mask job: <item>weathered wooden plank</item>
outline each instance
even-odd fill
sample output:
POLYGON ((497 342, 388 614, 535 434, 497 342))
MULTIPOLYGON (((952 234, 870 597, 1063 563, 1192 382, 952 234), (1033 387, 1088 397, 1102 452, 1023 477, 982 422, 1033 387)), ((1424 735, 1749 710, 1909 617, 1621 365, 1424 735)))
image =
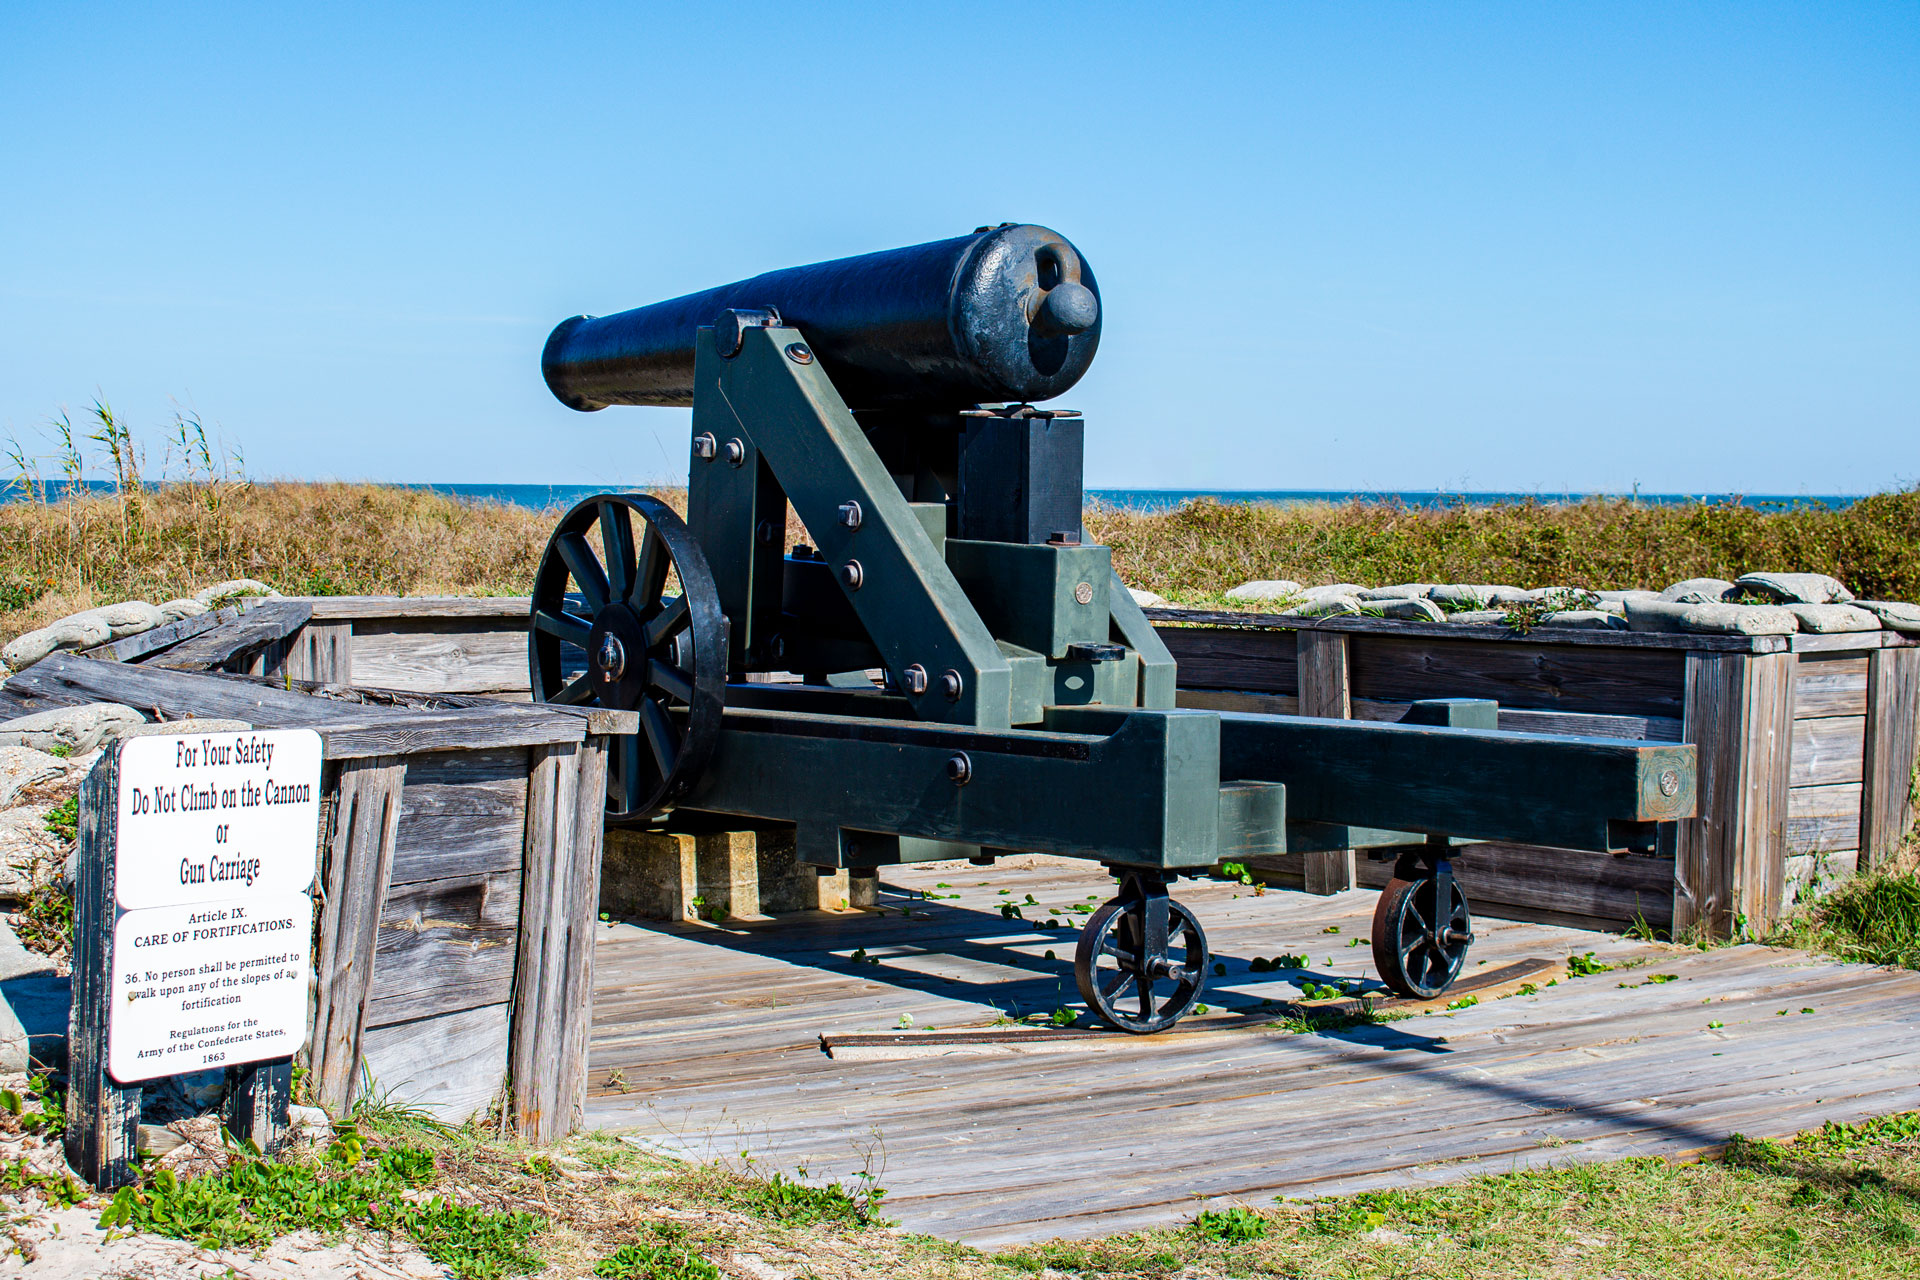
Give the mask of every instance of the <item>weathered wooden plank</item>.
POLYGON ((284 1147, 291 1139, 290 1116, 292 1093, 293 1062, 291 1057, 228 1067, 225 1072, 226 1097, 222 1109, 223 1122, 234 1137, 268 1152, 284 1147))
POLYGON ((1741 755, 1745 745, 1747 706, 1744 694, 1748 660, 1745 655, 1699 654, 1688 656, 1686 668, 1686 710, 1683 734, 1697 748, 1698 812, 1694 819, 1682 822, 1677 833, 1673 925, 1676 936, 1697 928, 1710 937, 1725 937, 1732 929, 1734 912, 1734 868, 1738 848, 1740 808, 1737 801, 1742 782, 1741 755))
POLYGON ((165 649, 239 618, 242 612, 236 608, 225 608, 188 617, 102 645, 79 651, 79 655, 104 661, 131 662, 165 649))
POLYGON ((370 622, 354 627, 353 658, 356 680, 366 685, 432 693, 479 693, 527 688, 529 679, 527 633, 524 619, 436 619, 415 623, 396 620, 370 622))
POLYGON ((1754 676, 1749 689, 1752 718, 1746 747, 1743 828, 1737 866, 1738 909, 1751 933, 1764 933, 1779 916, 1784 904, 1784 861, 1788 850, 1786 832, 1796 725, 1793 709, 1797 654, 1757 655, 1749 660, 1754 676))
POLYGON ((508 1005, 500 1003, 415 1021, 370 1029, 365 1035, 364 1058, 376 1095, 428 1111, 444 1123, 458 1125, 488 1110, 502 1092, 506 1074, 508 1035, 508 1005))
POLYGON ((149 665, 183 671, 241 670, 256 655, 295 633, 309 621, 311 610, 306 604, 285 600, 269 600, 253 606, 237 619, 184 641, 151 660, 149 665))
MULTIPOLYGON (((1246 956, 1309 950, 1317 977, 1364 973, 1364 938, 1370 895, 1328 899, 1272 893, 1257 899, 1227 884, 1182 885, 1229 970, 1205 995, 1226 1021, 1087 1056, 1060 1089, 1059 1064, 1031 1058, 941 1058, 839 1065, 812 1048, 816 1033, 882 1031, 904 1014, 946 1028, 987 1021, 1012 996, 1048 1008, 1067 965, 1037 963, 1053 940, 985 927, 997 887, 1071 896, 1105 890, 1093 869, 1053 866, 1029 873, 998 870, 965 904, 927 903, 930 920, 862 919, 856 928, 788 922, 773 930, 602 930, 603 1015, 596 1032, 594 1123, 663 1131, 656 1117, 669 1114, 689 1156, 737 1155, 749 1135, 756 1156, 844 1179, 847 1090, 858 1089, 860 1118, 887 1134, 889 1206, 913 1228, 976 1241, 1170 1225, 1195 1211, 1190 1191, 1255 1200, 1355 1183, 1452 1178, 1462 1169, 1712 1145, 1730 1131, 1769 1134, 1906 1107, 1919 1098, 1920 1024, 1905 1015, 1920 979, 1747 946, 1696 953, 1544 928, 1483 922, 1469 966, 1595 950, 1602 959, 1642 958, 1677 981, 1622 990, 1636 970, 1569 982, 1465 1011, 1324 1037, 1258 1031, 1260 997, 1297 998, 1290 981, 1246 974, 1246 956), (938 980, 905 967, 950 914, 1036 964, 1030 994, 938 980), (858 946, 884 961, 826 972, 826 951, 858 946), (668 999, 646 998, 645 976, 667 970, 683 975, 668 999), (1139 1098, 1153 1094, 1152 1159, 1142 1159, 1139 1098), (1094 1144, 1063 1173, 1055 1140, 1094 1144), (1815 1018, 1773 1016, 1816 1005, 1815 1018), (629 1086, 605 1083, 617 1064, 629 1086)), ((908 888, 964 878, 952 869, 910 867, 887 878, 908 888)))
MULTIPOLYGON (((1159 630, 1160 624, 1288 631, 1328 630, 1359 634, 1537 644, 1548 643, 1556 646, 1750 653, 1784 652, 1790 648, 1788 636, 1747 637, 1726 635, 1584 630, 1549 628, 1523 634, 1498 625, 1484 626, 1448 622, 1438 623, 1382 619, 1360 616, 1308 619, 1293 616, 1166 608, 1144 610, 1159 630)), ((1854 642, 1860 647, 1872 647, 1866 642, 1854 642)), ((1849 639, 1845 637, 1817 637, 1821 639, 1849 639)))
POLYGON ((1800 657, 1795 686, 1795 718, 1810 718, 1865 715, 1868 659, 1864 656, 1845 654, 1811 654, 1800 657))
POLYGON ((110 1190, 136 1180, 141 1088, 121 1085, 110 1076, 106 1061, 111 982, 109 970, 115 914, 117 821, 120 795, 120 743, 110 745, 82 783, 79 795, 75 895, 75 923, 69 1032, 67 1115, 64 1148, 69 1165, 98 1190, 110 1190))
POLYGON ((160 718, 177 719, 192 716, 241 719, 259 727, 313 727, 365 717, 368 709, 330 702, 251 681, 157 668, 149 665, 102 662, 65 655, 53 655, 8 679, 7 689, 40 694, 53 701, 116 701, 160 718))
POLYGON ((344 1114, 356 1092, 379 923, 384 911, 407 764, 403 759, 377 757, 339 765, 320 917, 314 1020, 308 1050, 314 1099, 336 1115, 344 1114))
MULTIPOLYGON (((329 723, 321 728, 328 759, 352 759, 384 755, 402 756, 423 753, 579 742, 586 734, 584 721, 534 708, 502 708, 502 713, 475 713, 478 709, 458 709, 438 716, 407 714, 359 723, 329 723)), ((362 713, 379 709, 361 708, 362 713)))
POLYGON ((1811 852, 1858 848, 1861 827, 1862 787, 1858 782, 1827 785, 1795 787, 1789 791, 1786 839, 1789 856, 1811 852))
POLYGON ((1889 640, 1895 633, 1880 631, 1846 633, 1802 633, 1789 637, 1791 650, 1800 654, 1845 652, 1864 653, 1875 651, 1887 645, 1889 640))
POLYGON ((315 619, 326 620, 433 618, 515 618, 525 621, 530 613, 530 597, 376 596, 296 597, 311 608, 315 619))
POLYGON ((1861 825, 1863 865, 1873 868, 1895 851, 1917 817, 1913 803, 1916 761, 1920 756, 1920 648, 1886 648, 1869 659, 1869 683, 1864 731, 1861 825))
POLYGON ((397 885, 481 872, 519 870, 524 852, 524 830, 527 790, 525 749, 507 748, 487 751, 436 753, 411 757, 391 879, 397 885))
POLYGON ((557 1101, 551 1066, 559 1058, 564 1029, 559 1026, 565 989, 564 965, 568 908, 565 874, 577 810, 575 791, 579 773, 576 747, 558 746, 531 751, 519 953, 510 1029, 512 1039, 509 1075, 513 1114, 521 1133, 531 1141, 544 1142, 566 1131, 566 1120, 553 1114, 557 1101))
MULTIPOLYGON (((1642 919, 1659 930, 1670 927, 1673 892, 1673 862, 1669 858, 1609 855, 1534 846, 1486 842, 1458 847, 1453 863, 1476 918, 1493 917, 1616 931, 1642 919)), ((1357 868, 1359 886, 1380 889, 1391 877, 1393 863, 1360 856, 1357 868)), ((1288 856, 1258 861, 1286 876, 1288 856)))
POLYGON ((1256 692, 1295 694, 1298 689, 1297 643, 1296 632, 1206 628, 1169 627, 1155 630, 1176 660, 1178 682, 1181 689, 1216 688, 1256 692))
POLYGON ((564 1037, 560 1043, 560 1057, 554 1068, 553 1115, 564 1115, 566 1133, 582 1126, 590 1052, 594 982, 593 962, 597 937, 600 876, 604 853, 605 803, 610 742, 605 736, 593 736, 583 742, 577 764, 578 777, 575 787, 574 839, 567 876, 569 929, 565 959, 566 986, 562 998, 564 1037))
POLYGON ((1657 742, 1682 742, 1683 724, 1678 717, 1603 714, 1530 710, 1504 707, 1499 708, 1499 728, 1507 730, 1573 736, 1593 736, 1657 742))
POLYGON ((367 1026, 374 1027, 508 1001, 512 994, 516 936, 520 905, 518 867, 511 870, 391 886, 380 918, 374 974, 368 999, 367 1026))
POLYGON ((1698 817, 1680 824, 1677 842, 1673 927, 1677 935, 1695 927, 1716 938, 1729 935, 1742 915, 1751 927, 1762 927, 1778 913, 1784 867, 1789 760, 1795 727, 1792 718, 1794 659, 1790 654, 1698 654, 1687 656, 1684 732, 1697 749, 1699 790, 1698 817))
MULTIPOLYGON (((1353 715, 1349 637, 1345 633, 1312 631, 1297 634, 1298 698, 1302 715, 1318 718, 1349 719, 1353 715)), ((1307 893, 1325 895, 1346 891, 1356 884, 1355 851, 1349 848, 1305 853, 1302 865, 1302 885, 1307 893)))
POLYGON ((591 1018, 593 928, 597 912, 605 782, 605 740, 596 738, 582 745, 539 748, 532 751, 519 953, 513 1000, 511 1078, 515 1121, 522 1137, 535 1142, 552 1142, 577 1125, 584 1101, 587 1039, 591 1018))
POLYGON ((1684 654, 1670 649, 1635 650, 1567 647, 1539 641, 1503 643, 1474 640, 1448 641, 1367 634, 1352 639, 1352 696, 1401 701, 1440 697, 1492 698, 1505 708, 1667 717, 1682 715, 1685 678, 1684 654))
POLYGON ((1792 758, 1791 785, 1797 787, 1862 781, 1864 776, 1865 716, 1836 716, 1797 720, 1792 727, 1792 758))
POLYGON ((491 704, 454 708, 435 714, 330 699, 277 688, 260 681, 55 655, 10 678, 7 687, 58 705, 98 700, 123 702, 158 718, 173 719, 196 716, 242 719, 258 727, 312 727, 321 731, 328 760, 426 752, 579 741, 591 725, 590 719, 541 707, 491 704))
POLYGON ((277 674, 293 680, 326 685, 351 685, 355 679, 352 666, 353 644, 353 628, 351 622, 326 622, 315 620, 309 622, 290 638, 291 642, 278 671, 270 669, 263 674, 277 674))

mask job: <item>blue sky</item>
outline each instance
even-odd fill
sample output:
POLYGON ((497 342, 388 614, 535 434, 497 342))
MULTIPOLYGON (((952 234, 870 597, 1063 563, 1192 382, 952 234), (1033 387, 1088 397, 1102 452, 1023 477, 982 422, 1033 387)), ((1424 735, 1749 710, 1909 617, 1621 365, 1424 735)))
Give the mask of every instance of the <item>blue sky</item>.
POLYGON ((40 2, 0 5, 0 426, 29 442, 50 412, 101 396, 155 437, 177 398, 242 445, 254 475, 614 485, 685 476, 685 411, 619 409, 581 416, 554 403, 537 374, 541 341, 561 317, 622 309, 775 267, 938 238, 1002 219, 1044 222, 1072 238, 1099 272, 1107 318, 1099 360, 1062 404, 1087 411, 1090 486, 1862 492, 1920 480, 1920 4, 972 5, 86 5, 40 2))

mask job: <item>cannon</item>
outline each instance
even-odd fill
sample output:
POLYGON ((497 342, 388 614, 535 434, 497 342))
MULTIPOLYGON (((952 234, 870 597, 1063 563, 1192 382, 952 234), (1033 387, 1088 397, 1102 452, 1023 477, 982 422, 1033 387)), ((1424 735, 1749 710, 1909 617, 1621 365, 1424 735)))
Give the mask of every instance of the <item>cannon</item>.
POLYGON ((1374 916, 1372 946, 1381 980, 1404 997, 1437 998, 1460 974, 1473 935, 1470 908, 1451 867, 1455 845, 1489 839, 1597 852, 1652 851, 1695 806, 1692 746, 1502 732, 1487 701, 1418 702, 1397 725, 1178 708, 1171 655, 1082 524, 1083 419, 1074 411, 1036 406, 1072 388, 1092 364, 1104 316, 1094 272, 1067 238, 1045 227, 1007 223, 953 239, 779 271, 619 314, 563 320, 545 344, 541 372, 560 401, 584 412, 615 405, 691 405, 687 516, 649 494, 601 493, 561 517, 537 571, 530 616, 530 677, 536 700, 638 711, 641 729, 611 749, 607 805, 610 823, 745 819, 792 824, 801 862, 866 874, 900 862, 1041 852, 1099 861, 1117 878, 1117 894, 1088 918, 1075 951, 1075 980, 1091 1011, 1119 1030, 1147 1034, 1173 1025, 1197 1004, 1211 967, 1202 921, 1169 894, 1171 884, 1249 855, 1361 847, 1395 864, 1374 916), (809 541, 786 546, 789 503, 809 541))

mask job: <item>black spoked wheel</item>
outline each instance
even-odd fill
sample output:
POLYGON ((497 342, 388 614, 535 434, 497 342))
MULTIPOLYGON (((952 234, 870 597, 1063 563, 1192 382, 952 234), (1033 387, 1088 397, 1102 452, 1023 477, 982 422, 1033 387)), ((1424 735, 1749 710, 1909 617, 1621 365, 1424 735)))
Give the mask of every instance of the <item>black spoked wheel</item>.
POLYGON ((1424 876, 1410 880, 1396 877, 1382 890, 1372 925, 1372 948, 1375 965, 1383 982, 1398 995, 1416 999, 1433 999, 1443 994, 1458 977, 1473 939, 1468 903, 1456 879, 1446 876, 1447 902, 1440 905, 1440 879, 1424 876))
POLYGON ((529 641, 531 685, 535 701, 638 711, 641 732, 616 739, 608 761, 608 816, 640 820, 671 806, 687 793, 709 759, 720 729, 726 670, 726 624, 710 569, 687 525, 665 503, 644 494, 601 494, 583 501, 566 514, 550 539, 534 585, 529 641))
POLYGON ((1193 1008, 1204 984, 1209 954, 1204 932, 1190 910, 1162 894, 1142 897, 1124 896, 1109 901, 1090 918, 1082 932, 1076 952, 1075 975, 1080 992, 1090 1009, 1115 1028, 1135 1034, 1148 1034, 1169 1028, 1193 1008))

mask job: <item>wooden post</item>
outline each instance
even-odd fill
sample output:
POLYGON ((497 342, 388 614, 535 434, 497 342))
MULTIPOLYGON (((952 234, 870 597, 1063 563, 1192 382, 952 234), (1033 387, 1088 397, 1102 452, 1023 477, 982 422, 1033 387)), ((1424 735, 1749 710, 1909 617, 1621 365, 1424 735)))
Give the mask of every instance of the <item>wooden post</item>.
POLYGON ((69 1024, 69 1079, 65 1152, 70 1166, 97 1189, 109 1190, 135 1181, 142 1087, 117 1085, 107 1072, 107 1029, 116 895, 114 849, 117 828, 121 743, 115 742, 82 782, 79 795, 71 1010, 69 1024))
POLYGON ((360 1071, 361 1047, 380 920, 385 908, 407 764, 403 757, 379 756, 345 762, 340 768, 324 885, 317 960, 318 985, 312 1035, 307 1049, 315 1101, 335 1116, 344 1115, 353 1101, 360 1071))
MULTIPOLYGON (((1296 632, 1297 644, 1299 715, 1312 717, 1351 719, 1349 639, 1346 633, 1303 629, 1296 632)), ((1348 849, 1305 853, 1303 869, 1305 892, 1329 896, 1354 887, 1357 881, 1354 850, 1348 849)))
POLYGON ((1676 847, 1673 931, 1677 936, 1693 928, 1712 938, 1732 937, 1743 918, 1749 933, 1759 932, 1778 918, 1783 891, 1796 655, 1789 653, 1688 652, 1686 663, 1682 740, 1696 745, 1698 765, 1698 817, 1681 823, 1676 847))
POLYGON ((257 673, 325 684, 351 685, 352 622, 327 622, 309 621, 304 627, 281 643, 283 652, 268 651, 257 673))
POLYGON ((606 783, 606 737, 590 735, 584 743, 533 747, 529 784, 520 939, 510 1024, 512 1110, 520 1137, 535 1143, 550 1143, 570 1133, 583 1114, 591 1011, 593 929, 597 916, 606 783))
POLYGON ((263 1153, 284 1146, 289 1137, 292 1073, 291 1058, 229 1067, 226 1072, 226 1097, 223 1109, 225 1126, 236 1138, 253 1142, 263 1153))
POLYGON ((1860 837, 1860 870, 1866 871, 1893 854, 1916 818, 1912 803, 1916 755, 1920 750, 1920 648, 1904 646, 1877 650, 1869 654, 1860 837))

